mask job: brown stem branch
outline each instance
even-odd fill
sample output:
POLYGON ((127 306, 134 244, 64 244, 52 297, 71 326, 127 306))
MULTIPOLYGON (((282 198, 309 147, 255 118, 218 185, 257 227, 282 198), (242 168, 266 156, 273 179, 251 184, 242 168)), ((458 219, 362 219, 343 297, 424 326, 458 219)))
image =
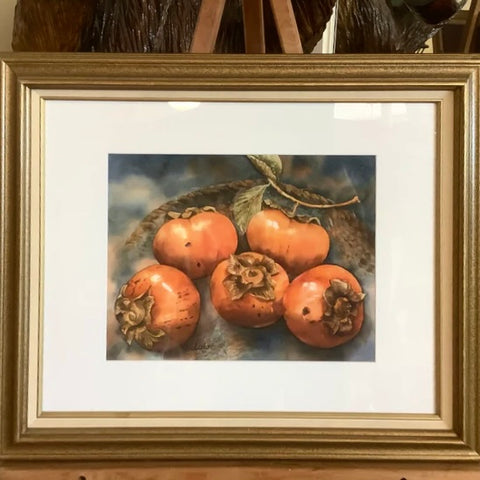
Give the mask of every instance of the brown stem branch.
POLYGON ((347 201, 339 203, 333 204, 312 204, 301 200, 292 196, 286 192, 277 184, 273 180, 269 179, 269 183, 279 194, 288 199, 294 202, 298 205, 301 205, 310 208, 321 209, 325 209, 341 207, 348 206, 354 204, 360 203, 358 196, 355 196, 351 199, 347 201))

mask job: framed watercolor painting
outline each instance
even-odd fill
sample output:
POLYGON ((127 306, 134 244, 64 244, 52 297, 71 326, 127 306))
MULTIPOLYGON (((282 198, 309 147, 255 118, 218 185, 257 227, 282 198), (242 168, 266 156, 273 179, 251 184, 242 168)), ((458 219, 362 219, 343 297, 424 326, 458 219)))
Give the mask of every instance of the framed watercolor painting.
POLYGON ((2 59, 2 268, 1 272, 2 378, 2 459, 185 459, 379 460, 383 459, 479 461, 478 288, 478 76, 480 60, 475 57, 377 56, 150 56, 11 54, 2 59))

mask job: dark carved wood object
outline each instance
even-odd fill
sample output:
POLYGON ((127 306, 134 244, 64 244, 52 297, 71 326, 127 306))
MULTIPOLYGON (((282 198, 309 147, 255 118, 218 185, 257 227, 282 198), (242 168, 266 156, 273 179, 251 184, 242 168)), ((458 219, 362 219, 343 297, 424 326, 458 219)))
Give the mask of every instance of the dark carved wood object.
MULTIPOLYGON (((17 0, 12 48, 17 51, 88 51, 156 53, 183 53, 189 51, 201 0, 17 0)), ((339 0, 339 15, 336 52, 341 53, 412 53, 418 51, 439 28, 431 22, 445 15, 444 5, 453 7, 447 14, 451 14, 461 1, 449 0, 432 0, 431 5, 415 12, 399 0, 339 0)), ((335 0, 292 0, 304 53, 310 53, 320 38, 331 15, 335 0)), ((241 0, 227 0, 215 50, 218 53, 241 53, 245 52, 241 0)), ((281 49, 269 1, 264 0, 266 47, 267 53, 280 53, 281 49)))
MULTIPOLYGON (((74 51, 131 52, 149 53, 188 53, 200 6, 200 0, 18 0, 14 31, 13 50, 74 51)), ((321 37, 331 15, 335 0, 292 0, 304 52, 311 52, 321 37)), ((242 9, 240 0, 227 0, 226 6, 215 51, 226 53, 244 53, 242 9)), ((273 17, 268 1, 264 1, 267 48, 267 52, 281 52, 280 44, 277 36, 273 17)))
POLYGON ((16 5, 14 23, 14 31, 12 45, 13 51, 56 51, 71 52, 84 50, 83 40, 88 37, 93 21, 97 0, 19 0, 16 5))

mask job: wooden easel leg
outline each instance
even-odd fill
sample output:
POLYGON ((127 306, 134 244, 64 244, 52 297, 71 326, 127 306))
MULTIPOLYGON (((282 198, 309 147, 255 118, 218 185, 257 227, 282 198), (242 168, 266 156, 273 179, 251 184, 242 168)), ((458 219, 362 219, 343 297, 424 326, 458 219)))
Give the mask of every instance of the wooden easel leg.
POLYGON ((464 29, 460 45, 460 53, 470 53, 472 49, 472 44, 477 26, 478 22, 478 18, 480 13, 480 0, 472 0, 467 20, 464 29))
POLYGON ((246 53, 261 54, 266 53, 263 9, 263 0, 243 0, 243 17, 244 23, 245 49, 246 53))
POLYGON ((198 18, 196 25, 190 50, 193 53, 213 53, 215 46, 226 0, 202 0, 198 18))
POLYGON ((295 17, 292 5, 291 0, 270 0, 271 7, 274 17, 283 52, 286 53, 303 53, 303 50, 295 17))

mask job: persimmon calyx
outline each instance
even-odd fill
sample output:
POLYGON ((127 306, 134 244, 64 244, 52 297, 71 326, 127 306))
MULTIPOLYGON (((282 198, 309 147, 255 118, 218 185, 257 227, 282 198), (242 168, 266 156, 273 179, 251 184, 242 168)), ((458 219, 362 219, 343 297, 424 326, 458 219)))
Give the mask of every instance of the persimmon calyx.
POLYGON ((344 335, 350 333, 353 329, 353 321, 357 313, 357 307, 364 299, 366 295, 361 292, 359 293, 354 291, 349 283, 338 279, 331 279, 330 286, 325 291, 323 296, 326 306, 324 314, 322 318, 323 323, 329 328, 331 335, 344 335))
POLYGON ((190 207, 186 208, 183 212, 169 211, 166 215, 171 219, 176 219, 180 218, 184 219, 188 219, 200 213, 209 212, 217 212, 216 208, 212 206, 206 206, 202 207, 190 207))
POLYGON ((124 284, 115 302, 115 315, 120 324, 120 330, 129 346, 135 341, 141 346, 148 350, 152 350, 162 337, 166 335, 164 331, 160 329, 153 331, 151 329, 151 312, 154 302, 154 297, 150 295, 148 289, 144 294, 132 299, 125 295, 127 284, 124 284))
POLYGON ((275 261, 266 256, 259 258, 252 255, 243 254, 237 256, 231 255, 228 262, 227 271, 228 274, 223 281, 223 283, 233 301, 238 300, 248 293, 261 300, 270 301, 275 300, 275 281, 272 277, 279 273, 275 261))

